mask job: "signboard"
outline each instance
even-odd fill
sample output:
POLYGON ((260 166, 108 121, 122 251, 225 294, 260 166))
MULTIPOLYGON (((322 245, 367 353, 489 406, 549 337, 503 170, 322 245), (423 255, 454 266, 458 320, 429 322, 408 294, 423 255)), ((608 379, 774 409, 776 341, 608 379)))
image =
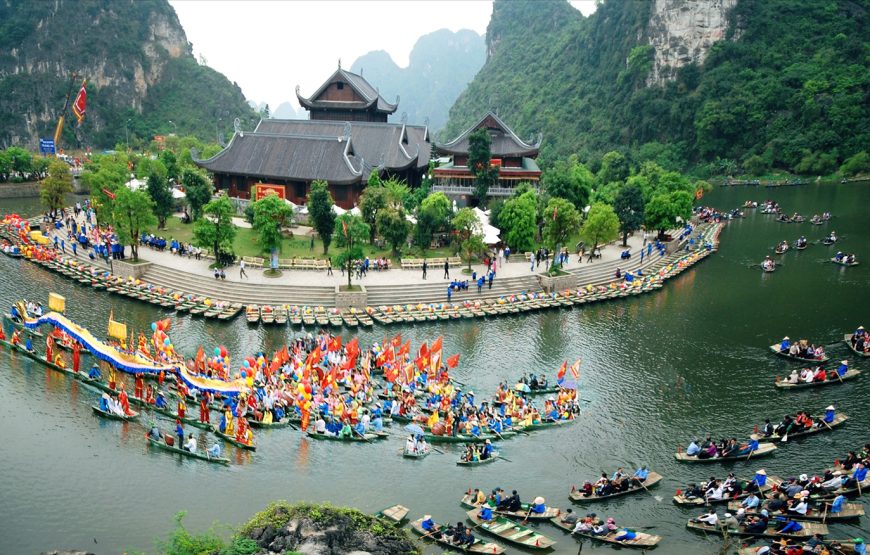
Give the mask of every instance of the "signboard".
POLYGON ((499 169, 502 165, 502 159, 500 158, 492 158, 490 161, 490 166, 493 167, 499 167, 499 169))
POLYGON ((53 139, 40 139, 40 143, 39 147, 40 153, 45 154, 56 154, 56 148, 55 143, 53 139))
POLYGON ((285 185, 259 183, 255 185, 256 190, 255 195, 255 200, 259 200, 263 198, 268 194, 275 194, 282 199, 286 199, 285 185))

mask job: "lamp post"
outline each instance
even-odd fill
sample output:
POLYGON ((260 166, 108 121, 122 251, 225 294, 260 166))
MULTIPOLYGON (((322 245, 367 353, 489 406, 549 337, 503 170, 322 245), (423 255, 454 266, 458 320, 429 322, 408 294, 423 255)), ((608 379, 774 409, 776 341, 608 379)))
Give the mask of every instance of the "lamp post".
POLYGON ((131 120, 127 119, 125 123, 125 135, 127 151, 129 152, 129 137, 128 126, 131 120))
POLYGON ((177 135, 177 124, 171 120, 169 120, 168 123, 171 124, 174 128, 174 132, 173 134, 177 135))

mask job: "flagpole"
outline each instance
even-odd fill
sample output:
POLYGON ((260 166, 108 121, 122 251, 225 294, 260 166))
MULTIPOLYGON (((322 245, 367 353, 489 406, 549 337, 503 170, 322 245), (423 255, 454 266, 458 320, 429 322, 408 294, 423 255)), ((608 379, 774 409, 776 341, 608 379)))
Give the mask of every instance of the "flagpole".
POLYGON ((60 137, 64 125, 65 115, 69 107, 72 90, 77 78, 77 74, 73 72, 68 89, 63 109, 60 115, 54 135, 55 149, 57 153, 60 137))

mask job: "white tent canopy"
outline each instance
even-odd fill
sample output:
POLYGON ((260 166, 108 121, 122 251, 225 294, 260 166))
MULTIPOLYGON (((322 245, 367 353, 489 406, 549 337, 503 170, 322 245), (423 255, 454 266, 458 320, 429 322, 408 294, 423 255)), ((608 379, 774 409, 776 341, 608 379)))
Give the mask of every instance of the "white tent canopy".
POLYGON ((481 231, 483 235, 483 240, 485 244, 490 245, 496 244, 500 242, 500 230, 497 228, 489 224, 489 212, 481 210, 479 207, 474 207, 473 210, 481 224, 481 231))

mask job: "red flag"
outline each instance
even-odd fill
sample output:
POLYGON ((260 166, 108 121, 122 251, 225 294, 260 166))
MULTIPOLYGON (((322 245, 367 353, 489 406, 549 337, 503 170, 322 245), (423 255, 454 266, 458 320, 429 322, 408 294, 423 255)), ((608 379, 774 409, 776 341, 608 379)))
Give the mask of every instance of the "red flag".
POLYGON ((401 334, 398 334, 393 338, 391 343, 392 347, 397 348, 401 346, 402 345, 402 341, 401 334))
POLYGON ((429 350, 430 358, 430 368, 437 371, 440 367, 441 363, 441 355, 443 340, 443 338, 439 336, 431 346, 429 350))
POLYGON ((426 357, 420 358, 415 359, 415 363, 421 372, 423 372, 427 370, 429 359, 427 355, 426 357))
POLYGON ((342 340, 340 336, 336 336, 332 338, 327 349, 331 352, 341 350, 342 340))
POLYGON ((87 95, 85 87, 86 83, 85 79, 72 106, 72 110, 79 124, 81 123, 85 116, 87 95))
POLYGON ((567 361, 564 361, 561 366, 556 375, 556 377, 557 381, 561 381, 564 377, 567 370, 567 361))
POLYGON ((456 354, 446 359, 446 363, 449 368, 454 368, 458 365, 459 359, 459 354, 456 354))
POLYGON ((402 345, 398 352, 396 356, 401 358, 402 357, 408 354, 409 354, 410 346, 410 340, 409 340, 403 345, 402 345))
POLYGON ((349 357, 359 354, 358 338, 355 337, 345 345, 345 348, 349 357))
POLYGON ((414 380, 415 374, 415 370, 413 364, 408 364, 405 368, 405 374, 406 384, 410 385, 414 380))
POLYGON ((420 347, 418 353, 418 358, 424 358, 428 357, 429 352, 428 349, 427 344, 425 341, 420 347))

